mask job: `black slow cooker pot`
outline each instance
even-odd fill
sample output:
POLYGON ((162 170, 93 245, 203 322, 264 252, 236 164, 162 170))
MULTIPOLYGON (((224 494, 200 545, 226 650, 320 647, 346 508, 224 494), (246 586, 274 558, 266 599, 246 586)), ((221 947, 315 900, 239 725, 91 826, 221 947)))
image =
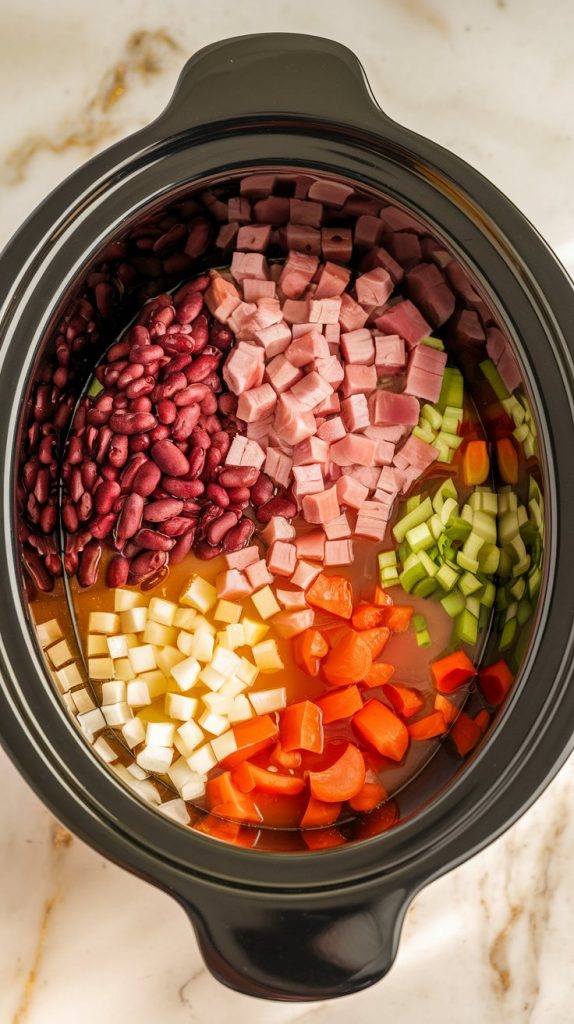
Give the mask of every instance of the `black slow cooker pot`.
POLYGON ((189 914, 208 967, 219 980, 242 993, 284 1000, 323 999, 357 991, 380 979, 392 965, 406 908, 421 887, 473 854, 497 836, 531 804, 565 760, 571 748, 574 691, 571 686, 574 558, 572 453, 574 449, 573 374, 574 295, 570 281, 539 235, 497 190, 458 158, 391 121, 376 105, 357 58, 342 45, 312 36, 277 34, 244 37, 207 46, 186 65, 169 106, 153 124, 92 160, 55 191, 21 228, 0 259, 0 341, 2 526, 0 541, 0 731, 3 744, 20 771, 60 820, 100 852, 173 895, 189 914), (536 619, 513 692, 483 742, 464 766, 444 761, 413 781, 402 802, 400 819, 390 831, 375 823, 346 845, 313 853, 264 852, 228 845, 168 820, 136 797, 99 761, 74 725, 50 681, 31 627, 19 561, 15 472, 28 393, 55 321, 103 250, 133 222, 195 188, 255 169, 302 168, 359 184, 412 212, 457 256, 511 337, 537 422, 547 530, 543 584, 536 619))

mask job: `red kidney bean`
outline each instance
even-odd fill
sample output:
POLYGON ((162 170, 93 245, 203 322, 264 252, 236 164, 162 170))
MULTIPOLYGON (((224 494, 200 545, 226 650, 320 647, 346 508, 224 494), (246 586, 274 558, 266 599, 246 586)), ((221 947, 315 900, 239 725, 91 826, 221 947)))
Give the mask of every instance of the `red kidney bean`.
POLYGON ((187 387, 187 380, 184 373, 179 372, 170 372, 162 383, 157 385, 154 390, 152 397, 155 401, 160 401, 163 399, 173 398, 177 393, 183 390, 187 387))
POLYGON ((161 253, 173 246, 176 247, 182 242, 186 235, 186 228, 184 224, 179 223, 173 225, 156 240, 153 245, 153 251, 161 253))
POLYGON ((257 517, 260 522, 265 524, 275 517, 281 517, 289 519, 293 518, 297 513, 297 506, 295 502, 283 497, 274 497, 263 505, 257 509, 257 517))
POLYGON ((198 422, 201 414, 200 408, 198 404, 192 404, 178 410, 177 414, 172 426, 171 434, 173 441, 183 441, 187 439, 198 422))
POLYGON ((144 376, 145 368, 142 363, 131 362, 128 366, 119 376, 117 382, 117 386, 121 391, 130 384, 144 376))
POLYGON ((49 592, 53 590, 54 582, 53 578, 47 570, 38 554, 31 548, 23 544, 22 551, 22 556, 25 567, 37 589, 44 592, 49 592))
POLYGON ((103 426, 99 432, 97 444, 95 452, 95 461, 98 463, 102 463, 106 458, 113 434, 112 430, 107 426, 103 426))
POLYGON ((221 486, 216 483, 209 483, 206 488, 205 494, 208 499, 212 501, 220 507, 226 509, 230 503, 230 498, 228 492, 221 486))
POLYGON ((84 548, 80 556, 78 570, 78 581, 82 587, 90 587, 96 582, 98 574, 98 568, 102 553, 102 548, 101 544, 95 541, 90 541, 84 548))
POLYGON ((203 295, 199 292, 185 297, 182 300, 176 307, 176 315, 178 322, 182 324, 189 323, 197 317, 203 308, 203 295))
POLYGON ((212 445, 220 450, 222 459, 224 459, 229 449, 231 442, 230 438, 226 431, 220 430, 212 432, 211 439, 212 445))
POLYGON ((131 493, 126 498, 118 518, 115 530, 115 536, 116 540, 126 540, 134 536, 140 528, 144 509, 144 499, 138 493, 131 493))
POLYGON ((157 426, 157 419, 150 413, 113 413, 109 420, 109 425, 112 431, 116 433, 132 435, 150 431, 157 426))
POLYGON ((26 510, 28 518, 33 525, 38 525, 40 520, 40 508, 34 494, 29 494, 26 504, 26 510))
POLYGON ((134 539, 135 542, 142 548, 148 550, 170 551, 175 542, 171 537, 157 531, 144 528, 139 530, 134 539))
POLYGON ((79 562, 79 556, 74 552, 69 552, 64 555, 64 569, 67 575, 70 576, 74 575, 77 571, 79 562))
POLYGON ((150 445, 150 440, 148 435, 144 433, 129 436, 129 451, 135 453, 141 453, 147 450, 150 445))
POLYGON ((221 464, 221 454, 220 450, 212 446, 206 454, 205 463, 205 469, 204 474, 207 480, 212 481, 216 480, 218 471, 221 464))
POLYGON ((130 563, 130 567, 128 580, 132 583, 140 583, 155 573, 165 565, 168 557, 167 552, 163 551, 146 551, 135 556, 130 563))
POLYGON ((80 469, 82 481, 85 489, 90 491, 93 489, 98 473, 96 464, 91 461, 86 461, 81 465, 80 469))
MULTIPOLYGON (((223 552, 224 548, 223 542, 212 547, 207 541, 201 541, 195 545, 194 552, 197 558, 204 560, 209 560, 218 557, 223 552)), ((171 559, 173 562, 173 557, 171 559)))
POLYGON ((111 588, 121 587, 127 582, 130 564, 127 558, 117 553, 110 561, 107 568, 106 579, 107 586, 111 588))
POLYGON ((230 329, 223 325, 215 322, 211 328, 210 337, 210 342, 223 351, 226 351, 231 345, 233 341, 233 334, 230 329))
POLYGON ((91 495, 87 492, 84 493, 77 504, 77 509, 78 517, 81 522, 86 522, 91 518, 93 502, 91 495))
POLYGON ((153 589, 161 583, 168 573, 168 569, 167 565, 165 565, 140 582, 140 589, 143 591, 148 591, 153 589))
POLYGON ((210 434, 216 433, 221 431, 221 423, 218 417, 214 415, 206 416, 202 415, 199 420, 199 425, 210 434))
POLYGON ((250 519, 244 518, 226 534, 223 542, 224 550, 230 553, 237 551, 246 546, 252 537, 254 530, 254 524, 250 519))
POLYGON ((166 477, 162 477, 162 486, 168 495, 183 499, 190 499, 195 498, 203 494, 205 490, 205 486, 201 480, 184 480, 180 478, 166 477))
POLYGON ((66 461, 70 464, 74 465, 82 463, 83 453, 83 447, 81 438, 73 435, 70 439, 68 449, 66 456, 66 461))
POLYGON ((46 467, 41 467, 38 472, 34 489, 34 495, 37 501, 41 504, 45 504, 48 498, 50 487, 50 478, 49 469, 46 467))
POLYGON ((190 469, 190 465, 184 453, 170 440, 165 439, 156 442, 152 447, 150 453, 152 458, 163 472, 169 476, 174 477, 181 477, 186 475, 190 469))
POLYGON ((175 498, 165 498, 151 503, 146 506, 143 512, 144 520, 150 522, 164 522, 180 514, 183 508, 183 501, 175 498))
POLYGON ((140 363, 146 366, 163 357, 163 349, 160 345, 149 344, 147 345, 133 345, 129 354, 130 363, 140 363))
POLYGON ((122 471, 120 478, 120 483, 123 493, 131 490, 133 482, 141 465, 148 461, 144 453, 138 453, 132 456, 122 471))
POLYGON ((204 468, 206 456, 205 454, 205 450, 199 447, 195 447, 190 451, 189 458, 189 467, 188 478, 193 479, 199 477, 204 468))
POLYGON ((240 504, 246 502, 248 503, 250 498, 250 490, 246 487, 229 487, 227 491, 230 501, 234 504, 240 504))
POLYGON ((193 350, 196 354, 204 350, 209 340, 209 329, 207 317, 203 314, 199 314, 195 319, 191 325, 191 330, 193 342, 193 350))
POLYGON ((229 531, 236 526, 237 521, 235 515, 230 512, 226 512, 208 526, 206 533, 206 538, 211 545, 216 546, 222 542, 229 531))
POLYGON ((119 477, 119 468, 107 464, 101 467, 101 477, 106 480, 117 480, 119 477))
POLYGON ((126 396, 131 399, 149 395, 154 391, 156 384, 155 377, 149 374, 131 383, 126 387, 125 392, 126 396))
POLYGON ((208 449, 211 445, 211 437, 202 427, 196 426, 192 431, 190 437, 190 443, 194 446, 198 446, 204 449, 208 449))
POLYGON ((214 371, 206 378, 204 382, 207 387, 217 395, 221 392, 222 388, 222 384, 220 379, 218 373, 214 371))
POLYGON ((129 405, 129 399, 125 393, 119 393, 114 396, 113 403, 113 407, 114 411, 118 411, 127 410, 129 405))
POLYGON ((129 353, 130 349, 130 343, 126 341, 122 341, 114 344, 109 349, 106 357, 109 364, 119 360, 125 360, 129 353))
POLYGON ((108 452, 108 459, 111 465, 117 468, 122 468, 127 461, 129 453, 129 444, 127 435, 114 434, 111 439, 108 452))
POLYGON ((53 460, 55 449, 55 438, 52 436, 44 436, 41 441, 38 448, 38 456, 39 462, 45 465, 49 465, 53 460))
POLYGON ((215 394, 211 393, 204 398, 200 404, 203 416, 204 415, 210 416, 216 413, 218 406, 217 398, 215 394))
POLYGON ((98 516, 90 521, 90 529, 93 537, 99 540, 105 539, 110 533, 116 520, 116 515, 112 512, 102 516, 98 516))
POLYGON ((87 427, 85 434, 85 447, 88 452, 93 453, 94 446, 96 441, 98 437, 98 429, 91 425, 87 427))
POLYGON ((170 565, 181 563, 188 554, 193 544, 194 538, 194 530, 192 529, 178 538, 170 553, 169 559, 170 565))
POLYGON ((238 487, 243 486, 252 488, 259 476, 259 472, 255 467, 245 466, 238 467, 228 466, 224 468, 219 477, 219 483, 225 487, 238 487))
POLYGON ((169 427, 165 425, 158 424, 149 434, 150 443, 156 443, 154 442, 165 440, 169 438, 170 432, 169 427))
POLYGON ((269 477, 262 473, 250 490, 250 497, 253 504, 256 508, 265 504, 270 501, 274 494, 275 486, 269 477))
POLYGON ((183 507, 182 514, 187 516, 194 517, 199 514, 201 507, 198 502, 193 499, 183 499, 183 507))
POLYGON ((203 254, 208 245, 211 233, 211 223, 206 217, 197 217, 191 222, 187 241, 185 245, 185 253, 193 259, 203 254))
POLYGON ((161 470, 156 464, 147 459, 139 465, 131 484, 131 490, 143 498, 147 497, 153 493, 160 482, 161 476, 161 470))
POLYGON ((129 411, 134 413, 145 412, 151 412, 153 408, 153 404, 150 398, 142 395, 142 396, 132 399, 129 403, 129 411))
POLYGON ((81 471, 80 471, 79 467, 74 467, 70 475, 68 489, 71 497, 74 502, 79 501, 85 489, 83 484, 81 471))
POLYGON ((238 402, 238 398, 231 393, 226 393, 218 396, 218 405, 219 409, 223 415, 232 415, 236 413, 238 402))
POLYGON ((218 366, 220 360, 220 356, 202 354, 198 356, 186 370, 186 376, 189 384, 199 383, 204 381, 218 366))
POLYGON ((60 577, 62 574, 62 561, 58 554, 50 553, 46 555, 44 560, 46 569, 47 569, 53 577, 60 577))
POLYGON ((109 481, 104 480, 95 488, 93 502, 96 513, 100 515, 104 515, 111 511, 116 500, 120 495, 121 491, 120 484, 115 481, 109 481))
POLYGON ((56 527, 57 517, 57 511, 54 504, 47 504, 42 510, 40 518, 40 527, 44 534, 51 534, 56 527))
POLYGON ((37 460, 35 456, 34 456, 24 464, 22 471, 22 479, 25 489, 29 492, 33 491, 35 486, 38 474, 39 468, 37 460))
POLYGON ((173 424, 177 416, 177 408, 174 402, 169 399, 163 399, 158 402, 156 407, 157 415, 160 424, 169 425, 173 424))
POLYGON ((193 521, 183 516, 178 516, 162 524, 162 530, 168 537, 176 538, 194 528, 193 521))
POLYGON ((62 504, 62 519, 65 529, 70 533, 76 533, 79 527, 79 519, 73 502, 68 498, 64 498, 62 504))

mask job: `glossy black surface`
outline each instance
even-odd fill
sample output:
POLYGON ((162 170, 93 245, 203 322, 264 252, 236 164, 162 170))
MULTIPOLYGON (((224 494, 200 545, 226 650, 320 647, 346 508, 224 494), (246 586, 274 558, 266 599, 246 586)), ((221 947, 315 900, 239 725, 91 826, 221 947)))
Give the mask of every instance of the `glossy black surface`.
POLYGON ((3 744, 26 778, 61 820, 100 851, 171 893, 189 912, 210 970, 225 983, 250 994, 283 999, 319 999, 356 991, 381 977, 392 963, 406 906, 418 888, 481 848, 505 828, 533 801, 571 751, 574 699, 571 683, 574 592, 572 585, 574 481, 570 469, 574 444, 572 338, 574 295, 571 282, 536 232, 496 189, 456 157, 390 121, 375 104, 357 59, 341 45, 307 36, 265 35, 226 41, 203 50, 186 65, 170 106, 152 125, 97 157, 61 186, 27 222, 2 255, 0 266, 0 476, 2 488, 0 546, 0 731, 3 744), (224 845, 174 825, 137 800, 99 763, 65 714, 45 672, 29 628, 22 591, 14 528, 14 458, 22 399, 40 343, 88 260, 128 217, 201 179, 212 179, 243 168, 275 165, 312 167, 378 188, 421 214, 466 262, 496 304, 519 351, 537 415, 546 473, 547 571, 537 634, 516 687, 496 729, 456 779, 423 810, 384 835, 332 850, 302 855, 264 854, 224 845))

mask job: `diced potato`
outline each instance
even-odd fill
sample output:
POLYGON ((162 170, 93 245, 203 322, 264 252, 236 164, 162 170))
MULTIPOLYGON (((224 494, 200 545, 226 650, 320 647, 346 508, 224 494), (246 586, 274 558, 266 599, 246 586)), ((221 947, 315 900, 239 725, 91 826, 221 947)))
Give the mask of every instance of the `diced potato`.
POLYGON ((172 625, 179 629, 182 629, 188 631, 192 631, 194 621, 197 616, 197 612, 191 608, 177 608, 172 625))
POLYGON ((200 747, 187 758, 188 764, 191 769, 201 774, 207 774, 217 763, 210 741, 200 747))
POLYGON ((145 771, 164 774, 172 763, 174 752, 173 747, 153 747, 147 745, 137 754, 136 761, 145 771))
POLYGON ((176 664, 184 659, 185 655, 179 651, 175 646, 168 646, 156 653, 156 659, 158 667, 163 673, 165 675, 169 677, 171 673, 171 668, 176 664))
POLYGON ((234 652, 229 651, 218 645, 213 654, 210 667, 225 677, 229 676, 236 673, 241 661, 240 657, 234 652))
POLYGON ((144 741, 145 737, 145 725, 139 718, 135 717, 124 724, 121 729, 122 736, 131 750, 144 741))
POLYGON ((84 713, 93 709, 95 705, 91 695, 86 688, 82 687, 71 694, 71 698, 73 702, 76 713, 84 713))
POLYGON ((233 645, 228 641, 227 628, 224 630, 218 631, 216 635, 216 640, 218 644, 227 650, 233 650, 233 645))
POLYGON ((66 640, 62 639, 50 647, 47 652, 50 660, 55 669, 59 669, 67 663, 73 660, 73 656, 69 646, 66 640))
POLYGON ((270 639, 254 646, 252 651, 257 667, 262 673, 267 674, 278 671, 284 668, 275 640, 270 639))
POLYGON ((148 778, 148 773, 138 765, 134 762, 127 765, 127 773, 137 780, 144 780, 148 778))
POLYGON ((93 746, 94 751, 107 763, 112 763, 117 760, 118 756, 111 746, 103 736, 98 737, 93 746))
POLYGON ((98 634, 88 634, 87 643, 87 653, 88 657, 100 656, 109 654, 108 639, 106 635, 98 634))
POLYGON ((191 630, 192 633, 202 630, 206 631, 215 636, 216 628, 204 615, 196 614, 191 630))
POLYGON ((228 756, 234 753, 237 749, 237 745, 234 734, 232 730, 228 731, 212 739, 211 746, 214 754, 218 762, 224 759, 228 756))
POLYGON ((226 630, 226 646, 231 650, 235 650, 235 649, 246 645, 245 632, 244 627, 242 623, 228 624, 226 630))
POLYGON ((141 607, 147 605, 147 600, 144 594, 136 590, 132 590, 120 588, 114 589, 114 609, 117 614, 137 607, 141 607))
POLYGON ((187 607, 191 607, 202 613, 209 611, 215 604, 217 600, 217 595, 215 587, 207 581, 198 575, 193 575, 184 588, 180 596, 180 603, 187 607))
POLYGON ((88 658, 88 670, 90 678, 94 680, 111 680, 115 678, 114 662, 111 658, 107 657, 88 658))
POLYGON ((175 724, 170 722, 147 722, 146 737, 145 742, 147 746, 172 747, 175 735, 175 724))
POLYGON ((253 692, 249 694, 249 699, 257 715, 267 714, 285 708, 287 703, 286 689, 282 687, 272 689, 253 692))
POLYGON ((251 599, 258 613, 264 621, 281 611, 280 607, 271 588, 267 585, 262 588, 251 595, 251 599))
POLYGON ((58 670, 55 674, 58 685, 62 692, 66 693, 74 687, 82 684, 83 680, 78 666, 75 662, 58 670))
POLYGON ((227 624, 232 623, 238 623, 241 617, 242 611, 241 605, 221 598, 217 603, 214 613, 214 619, 227 624))
POLYGON ((101 701, 102 705, 113 704, 118 702, 122 702, 126 700, 126 686, 124 681, 111 681, 102 683, 102 696, 101 701))
POLYGON ((219 690, 225 682, 226 678, 224 675, 214 669, 211 665, 207 665, 202 670, 199 676, 199 681, 205 684, 210 690, 215 691, 219 690))
POLYGON ((76 715, 76 709, 71 693, 62 693, 62 701, 64 705, 70 714, 75 717, 76 715))
MULTIPOLYGON (((89 616, 88 629, 89 633, 96 633, 110 635, 120 633, 120 618, 118 614, 110 612, 91 612, 89 616)), ((136 632, 133 630, 124 628, 123 632, 136 632)))
POLYGON ((171 646, 175 644, 177 637, 177 631, 174 627, 165 625, 150 619, 148 615, 148 619, 142 635, 143 643, 155 645, 160 647, 171 646))
POLYGON ((192 774, 186 759, 182 756, 175 760, 167 770, 167 775, 174 786, 181 794, 181 789, 183 785, 189 778, 192 774))
POLYGON ((164 709, 166 714, 171 718, 181 721, 187 721, 193 718, 197 714, 199 706, 198 699, 189 697, 182 694, 174 693, 166 693, 164 709))
POLYGON ((243 693, 233 699, 233 707, 228 717, 231 724, 249 719, 249 718, 254 717, 255 713, 248 699, 243 693))
POLYGON ((112 704, 106 705, 101 708, 103 714, 106 721, 107 725, 113 728, 120 727, 133 717, 133 711, 125 701, 112 704))
POLYGON ((127 683, 126 694, 127 703, 132 707, 141 707, 151 704, 151 697, 148 685, 143 679, 132 679, 127 683))
POLYGON ((148 622, 150 619, 158 623, 169 627, 174 625, 175 616, 178 610, 178 605, 161 597, 152 597, 148 607, 148 622))
POLYGON ((128 657, 118 659, 114 662, 115 678, 121 680, 127 681, 133 678, 133 672, 128 657))
POLYGON ((117 634, 105 638, 107 649, 106 653, 113 659, 126 658, 128 655, 128 650, 138 645, 137 637, 133 634, 117 634))
POLYGON ((236 674, 238 678, 245 682, 247 686, 251 686, 255 681, 259 673, 259 668, 251 662, 246 657, 241 657, 240 664, 236 670, 236 674))
POLYGON ((246 645, 252 647, 256 644, 262 641, 269 631, 269 626, 246 617, 242 621, 246 645))
POLYGON ((214 638, 212 634, 202 629, 193 634, 193 641, 191 655, 201 662, 206 663, 210 662, 214 651, 214 638))
POLYGON ((179 687, 182 691, 186 691, 192 688, 196 684, 201 668, 200 664, 194 657, 188 657, 171 668, 171 675, 176 681, 179 687))
POLYGON ((129 649, 128 656, 134 675, 153 670, 157 667, 155 655, 153 648, 150 644, 145 644, 140 646, 129 649))
POLYGON ((208 710, 213 712, 218 715, 227 716, 233 705, 233 698, 225 695, 220 692, 215 693, 211 692, 204 695, 202 698, 203 703, 208 710))
MULTIPOLYGON (((147 621, 147 607, 135 607, 122 612, 119 617, 121 626, 122 633, 140 633, 144 631, 147 621)), ((119 628, 112 631, 110 632, 119 632, 119 628)))
POLYGON ((159 670, 142 673, 140 677, 147 685, 152 701, 167 692, 169 685, 169 679, 159 670))
POLYGON ((44 650, 57 641, 62 638, 63 634, 57 619, 54 618, 43 623, 37 625, 36 629, 39 643, 44 650))
POLYGON ((182 799, 189 801, 199 799, 205 795, 206 788, 205 783, 205 777, 198 773, 192 771, 189 778, 182 787, 181 792, 182 799))
POLYGON ((164 801, 158 808, 164 815, 179 824, 185 826, 189 825, 191 818, 187 810, 186 804, 180 799, 175 798, 168 801, 164 801))
POLYGON ((229 723, 226 716, 218 714, 206 709, 199 719, 199 725, 207 732, 212 735, 219 735, 228 729, 229 723))
POLYGON ((236 675, 234 675, 229 677, 221 688, 220 693, 226 696, 234 698, 246 689, 247 684, 236 675))
POLYGON ((106 722, 104 716, 99 708, 95 708, 85 713, 77 715, 77 723, 88 740, 92 743, 95 734, 106 726, 106 722))
POLYGON ((181 752, 188 758, 204 739, 203 731, 195 721, 189 720, 177 728, 176 745, 179 739, 185 749, 181 752))

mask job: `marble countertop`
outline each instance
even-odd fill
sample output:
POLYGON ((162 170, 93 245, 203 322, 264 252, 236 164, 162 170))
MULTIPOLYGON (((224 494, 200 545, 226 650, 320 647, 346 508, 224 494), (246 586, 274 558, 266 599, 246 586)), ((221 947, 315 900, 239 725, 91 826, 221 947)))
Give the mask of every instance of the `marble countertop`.
MULTIPOLYGON (((569 762, 534 807, 501 839, 460 868, 426 888, 409 909, 396 963, 386 979, 366 992, 331 1003, 268 1004, 234 994, 217 984, 204 969, 188 921, 174 901, 99 857, 59 825, 26 786, 4 755, 0 755, 3 808, 0 838, 0 1021, 11 1024, 156 1022, 164 1024, 222 1023, 237 1012, 255 1024, 340 1024, 351 1013, 356 1024, 366 1024, 383 1015, 396 1024, 502 1024, 566 1024, 572 1020, 571 932, 574 916, 573 801, 574 761, 569 762)), ((0 3, 0 95, 3 131, 0 140, 0 245, 56 183, 94 152, 146 123, 165 105, 185 57, 218 37, 264 30, 309 32, 339 38, 359 54, 380 104, 397 120, 449 147, 478 167, 517 203, 574 273, 574 138, 572 124, 574 8, 568 0, 547 4, 526 0, 364 0, 352 5, 342 0, 246 0, 209 5, 176 0, 102 0, 93 5, 61 0, 46 5, 37 0, 0 3)))

